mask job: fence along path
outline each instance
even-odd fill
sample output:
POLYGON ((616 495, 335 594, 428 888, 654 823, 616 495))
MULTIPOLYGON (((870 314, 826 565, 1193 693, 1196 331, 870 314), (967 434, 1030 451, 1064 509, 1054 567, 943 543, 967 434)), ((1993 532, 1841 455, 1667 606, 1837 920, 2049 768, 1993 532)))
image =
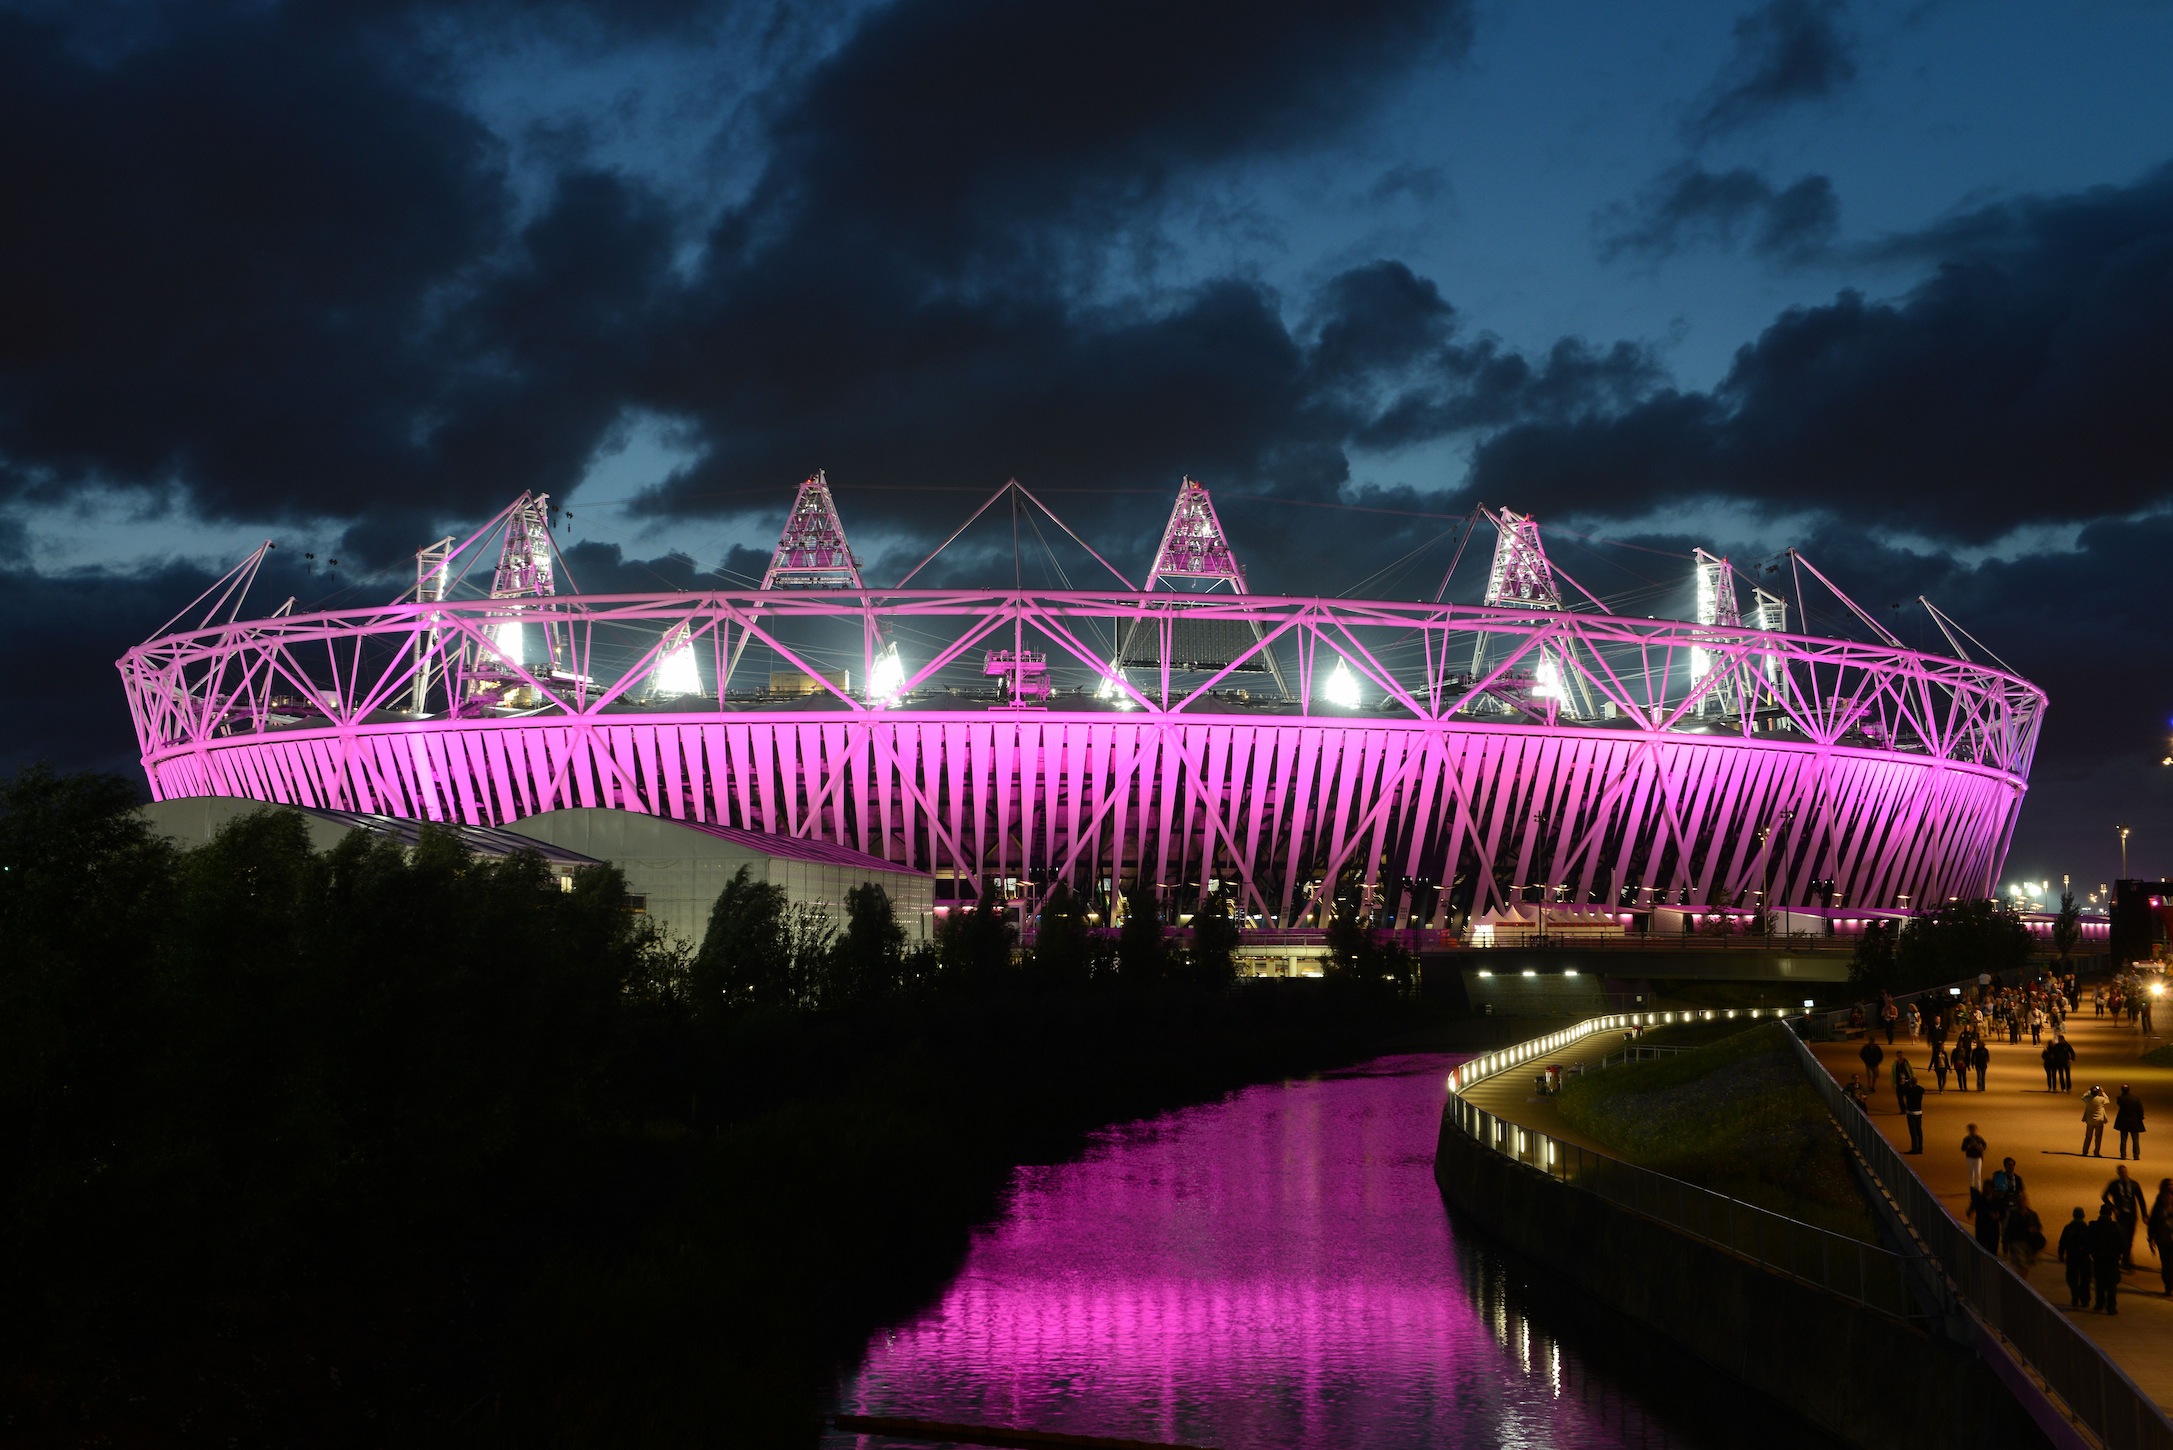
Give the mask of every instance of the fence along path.
POLYGON ((2173 1450, 2173 1421, 2101 1348, 1997 1255, 1986 1249, 1950 1214, 1934 1192, 1863 1112, 1843 1096, 1839 1083, 1802 1041, 1791 1034, 1797 1054, 1835 1121, 1933 1261, 1940 1265, 1963 1305, 2059 1398, 2070 1415, 2110 1450, 2173 1450))
POLYGON ((1912 1265, 1909 1258, 1858 1239, 1832 1232, 1641 1167, 1487 1111, 1463 1096, 1471 1087, 1503 1073, 1540 1067, 1553 1055, 1596 1034, 1709 1017, 1712 1013, 1648 1012, 1605 1015, 1471 1060, 1450 1077, 1449 1118, 1465 1135, 1486 1148, 1753 1263, 1900 1321, 1931 1318, 1911 1289, 1912 1265))

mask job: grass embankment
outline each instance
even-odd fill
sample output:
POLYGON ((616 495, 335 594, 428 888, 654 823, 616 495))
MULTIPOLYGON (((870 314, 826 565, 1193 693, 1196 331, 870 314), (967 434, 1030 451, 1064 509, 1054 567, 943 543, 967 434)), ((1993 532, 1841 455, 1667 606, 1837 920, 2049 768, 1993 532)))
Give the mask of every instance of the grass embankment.
MULTIPOLYGON (((1876 1242, 1876 1226, 1844 1159, 1845 1146, 1816 1091, 1806 1079, 1778 1023, 1722 1034, 1719 1040, 1672 1058, 1622 1066, 1570 1080, 1558 1100, 1562 1117, 1575 1128, 1629 1161, 1819 1227, 1876 1242)), ((1724 1024, 1695 1023, 1678 1030, 1684 1038, 1702 1035, 1724 1024)))

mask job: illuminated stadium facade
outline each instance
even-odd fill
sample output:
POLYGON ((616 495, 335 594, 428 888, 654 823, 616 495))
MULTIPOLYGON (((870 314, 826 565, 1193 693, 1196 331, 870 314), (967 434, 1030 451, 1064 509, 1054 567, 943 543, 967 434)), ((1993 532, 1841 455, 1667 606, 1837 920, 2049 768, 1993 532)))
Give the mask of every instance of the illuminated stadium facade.
MULTIPOLYGON (((1932 609, 1955 654, 1909 650, 1792 553, 1744 614, 1727 560, 1696 555, 1691 621, 1632 618, 1569 602, 1529 517, 1485 510, 1497 538, 1482 605, 1251 594, 1204 487, 1184 484, 1145 587, 1134 586, 1079 540, 1116 588, 961 589, 865 585, 821 477, 803 484, 763 588, 656 594, 579 594, 553 544, 545 500, 526 495, 467 541, 420 552, 415 589, 371 608, 241 617, 261 549, 175 623, 119 661, 154 796, 216 795, 492 826, 557 807, 609 807, 838 843, 960 885, 994 877, 1029 902, 1059 879, 1104 901, 1145 870, 1180 914, 1210 891, 1230 893, 1253 928, 1316 928, 1336 900, 1358 903, 1379 926, 1440 928, 1533 897, 1616 910, 1663 904, 1902 907, 1991 894, 2023 796, 2045 696, 2021 677, 1967 657, 1959 629, 1932 609), (1847 606, 1866 640, 1789 633, 1807 588, 1847 606)), ((982 505, 1041 506, 1015 483, 982 505)))

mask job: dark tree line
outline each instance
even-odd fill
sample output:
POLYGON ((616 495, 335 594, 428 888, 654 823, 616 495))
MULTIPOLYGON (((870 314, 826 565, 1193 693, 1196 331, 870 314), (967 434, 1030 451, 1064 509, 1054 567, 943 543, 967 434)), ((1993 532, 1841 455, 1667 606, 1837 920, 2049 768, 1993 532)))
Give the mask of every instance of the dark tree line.
POLYGON ((1962 901, 1909 919, 1898 927, 1891 921, 1870 921, 1856 944, 1850 970, 1851 986, 1862 992, 1906 992, 1988 973, 2006 975, 2024 968, 2031 951, 2030 934, 2018 915, 2003 903, 1988 900, 1962 901))

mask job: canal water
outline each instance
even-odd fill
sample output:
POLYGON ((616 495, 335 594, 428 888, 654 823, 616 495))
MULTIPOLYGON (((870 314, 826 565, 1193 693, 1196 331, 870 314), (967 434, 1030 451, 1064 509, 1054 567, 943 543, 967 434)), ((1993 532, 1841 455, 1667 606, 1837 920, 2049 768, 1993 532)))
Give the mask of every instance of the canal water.
MULTIPOLYGON (((1019 1169, 1000 1219, 977 1232, 962 1270, 931 1308, 875 1337, 836 1395, 836 1411, 1238 1450, 1409 1450, 1413 1447, 1827 1447, 1833 1442, 1579 1295, 1529 1271, 1446 1211, 1431 1174, 1447 1073, 1460 1058, 1428 1053, 1381 1058, 1350 1071, 1241 1090, 1222 1101, 1103 1131, 1077 1161, 1019 1169)), ((824 1450, 888 1450, 948 1443, 831 1431, 824 1450)), ((1742 1326, 1786 1353, 1788 1326, 1742 1326)))

